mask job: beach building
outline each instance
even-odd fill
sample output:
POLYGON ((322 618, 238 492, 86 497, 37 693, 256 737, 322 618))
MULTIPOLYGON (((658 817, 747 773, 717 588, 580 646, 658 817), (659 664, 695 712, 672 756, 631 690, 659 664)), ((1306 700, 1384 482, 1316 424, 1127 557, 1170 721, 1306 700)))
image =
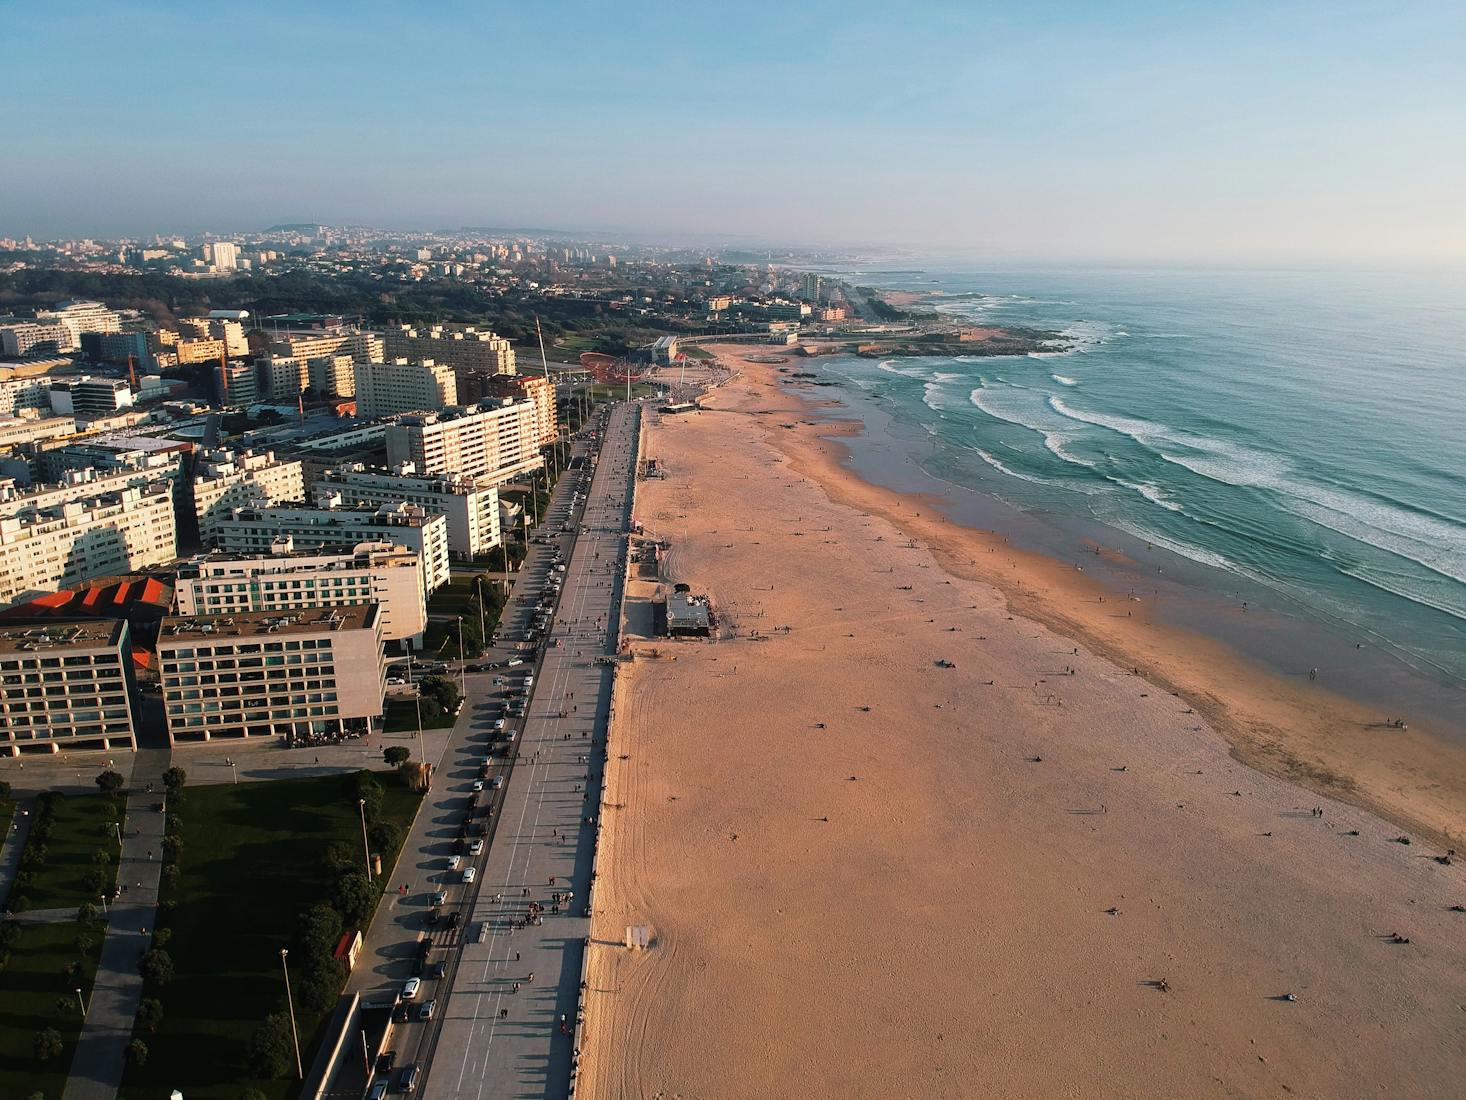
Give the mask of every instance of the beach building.
POLYGON ((693 595, 685 585, 678 585, 666 602, 666 615, 667 633, 671 636, 707 636, 711 634, 712 620, 710 602, 706 596, 693 595))
POLYGON ((178 556, 172 485, 167 479, 144 485, 99 491, 83 471, 75 481, 61 487, 47 486, 20 494, 9 481, 0 485, 0 604, 7 604, 29 596, 79 584, 94 577, 115 576, 169 563, 178 556))
POLYGON ((426 624, 426 592, 417 553, 391 543, 362 543, 343 551, 295 550, 292 538, 277 539, 268 555, 233 556, 215 552, 194 558, 179 570, 175 583, 176 609, 181 616, 216 616, 250 612, 278 612, 373 603, 379 606, 382 640, 420 647, 426 624))
POLYGON ((79 750, 134 750, 137 744, 130 701, 131 671, 129 632, 127 620, 110 618, 79 621, 7 621, 0 624, 0 752, 9 756, 79 750))
POLYGON ((414 364, 404 358, 388 363, 357 362, 353 364, 354 393, 359 417, 367 419, 408 412, 437 410, 458 403, 457 379, 451 367, 436 364, 430 358, 414 364))
POLYGON ((229 517, 214 522, 215 546, 228 553, 261 555, 271 552, 281 538, 290 538, 295 548, 348 550, 363 542, 388 542, 417 553, 426 593, 430 594, 451 580, 451 567, 446 516, 428 514, 421 506, 404 502, 372 509, 352 509, 328 499, 314 505, 302 504, 235 508, 229 517))
POLYGON ((317 738, 367 734, 380 726, 383 695, 383 643, 378 605, 370 604, 279 612, 251 612, 217 616, 175 616, 164 620, 158 643, 160 679, 170 741, 205 741, 218 738, 282 737, 291 743, 317 738))
POLYGON ((313 482, 312 490, 318 499, 323 495, 335 498, 344 507, 379 506, 405 502, 421 506, 426 513, 446 517, 450 552, 457 558, 472 558, 489 553, 501 544, 498 489, 471 478, 457 475, 418 475, 410 464, 391 469, 370 467, 361 463, 348 463, 327 471, 313 482))
POLYGON ((215 545, 217 537, 217 523, 230 517, 234 509, 247 506, 266 506, 284 502, 304 501, 306 493, 300 460, 277 458, 273 451, 259 452, 222 449, 201 453, 192 484, 193 509, 198 521, 200 539, 205 546, 215 545))
POLYGON ((385 430, 389 466, 408 464, 423 474, 457 474, 482 480, 488 484, 500 484, 544 465, 536 435, 535 407, 528 401, 484 402, 479 405, 433 413, 405 415, 385 430))

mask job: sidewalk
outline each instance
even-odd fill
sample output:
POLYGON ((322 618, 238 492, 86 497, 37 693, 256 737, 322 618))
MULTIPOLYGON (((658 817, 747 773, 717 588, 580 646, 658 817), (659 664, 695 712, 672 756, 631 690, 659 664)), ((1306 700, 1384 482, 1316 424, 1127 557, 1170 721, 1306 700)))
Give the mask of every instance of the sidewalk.
POLYGON ((150 947, 161 867, 160 854, 166 817, 152 808, 161 798, 162 775, 170 763, 167 749, 143 749, 137 752, 123 826, 123 839, 119 876, 128 888, 110 908, 106 934, 84 1024, 71 1065, 63 1100, 113 1100, 123 1077, 126 1047, 132 1038, 133 1021, 142 995, 142 980, 138 970, 139 958, 150 947), (144 789, 151 783, 157 789, 150 793, 144 789))
POLYGON ((8 911, 9 895, 19 869, 20 860, 30 829, 34 801, 28 798, 22 799, 17 798, 10 830, 0 843, 0 913, 8 911))

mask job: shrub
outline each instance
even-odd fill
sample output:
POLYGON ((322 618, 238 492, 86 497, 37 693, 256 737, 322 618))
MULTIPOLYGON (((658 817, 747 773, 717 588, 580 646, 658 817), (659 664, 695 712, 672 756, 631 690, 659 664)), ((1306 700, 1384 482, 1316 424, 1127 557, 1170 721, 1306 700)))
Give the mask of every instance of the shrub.
POLYGON ((383 756, 386 763, 395 766, 399 765, 409 759, 411 754, 409 748, 402 746, 390 746, 384 750, 383 756))
POLYGON ((393 823, 388 821, 378 821, 369 828, 368 832, 369 842, 376 852, 386 854, 394 851, 401 840, 402 834, 401 829, 393 823))
POLYGON ((292 1065, 293 1049, 288 1020, 284 1014, 278 1012, 267 1016, 250 1038, 247 1055, 250 1067, 257 1076, 269 1079, 283 1077, 292 1065))
POLYGON ((35 1058, 39 1061, 45 1062, 53 1060, 61 1054, 63 1047, 62 1037, 56 1029, 47 1027, 37 1032, 33 1041, 33 1050, 35 1058))
POLYGON ((147 986, 153 989, 159 989, 167 985, 174 975, 174 969, 171 957, 166 951, 160 948, 152 948, 142 956, 139 968, 147 986))
POLYGON ((186 785, 186 772, 182 767, 173 766, 165 771, 162 778, 165 788, 169 794, 175 794, 186 785))
POLYGON ((134 1039, 128 1045, 126 1054, 129 1065, 140 1068, 146 1064, 148 1056, 148 1049, 145 1043, 139 1039, 134 1039))
POLYGON ((142 998, 135 1019, 137 1028, 149 1033, 155 1032, 161 1024, 164 1014, 162 1002, 155 998, 142 998))
POLYGON ((125 783, 124 777, 118 772, 111 770, 105 770, 98 775, 95 781, 102 793, 111 795, 121 790, 125 783))

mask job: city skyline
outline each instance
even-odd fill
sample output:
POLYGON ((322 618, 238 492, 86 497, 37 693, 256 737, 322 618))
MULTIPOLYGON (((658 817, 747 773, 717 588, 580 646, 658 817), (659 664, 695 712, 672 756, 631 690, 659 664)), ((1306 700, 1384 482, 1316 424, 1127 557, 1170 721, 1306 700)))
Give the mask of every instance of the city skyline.
POLYGON ((1135 7, 1106 13, 1062 2, 1037 8, 925 6, 898 19, 856 6, 744 7, 737 17, 654 5, 611 14, 580 4, 539 5, 533 12, 442 8, 423 13, 324 4, 307 12, 270 4, 245 19, 158 3, 102 12, 18 3, 6 10, 16 55, 5 76, 15 160, 27 167, 0 203, 0 235, 50 237, 251 230, 282 222, 434 227, 535 225, 625 237, 948 250, 1002 260, 1300 261, 1337 259, 1449 262, 1466 257, 1466 219, 1456 198, 1466 177, 1460 58, 1466 27, 1459 9, 1421 3, 1385 17, 1362 6, 1135 7), (111 61, 120 46, 150 61, 123 69, 111 61))

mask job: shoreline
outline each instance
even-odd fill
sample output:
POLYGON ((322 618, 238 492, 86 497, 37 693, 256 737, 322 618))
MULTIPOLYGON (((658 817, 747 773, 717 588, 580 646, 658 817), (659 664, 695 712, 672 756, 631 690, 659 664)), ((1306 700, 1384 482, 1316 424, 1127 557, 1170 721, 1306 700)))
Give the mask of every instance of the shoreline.
MULTIPOLYGON (((884 517, 910 536, 928 543, 948 574, 989 583, 1003 593, 1012 612, 1082 642, 1123 668, 1138 668, 1140 677, 1185 699, 1229 741, 1238 760, 1262 772, 1357 805, 1449 848, 1466 841, 1466 753, 1426 723, 1413 722, 1406 730, 1385 729, 1380 711, 1320 687, 1304 689, 1215 639, 1141 615, 1119 623, 1100 611, 1099 597, 1136 611, 1148 607, 1148 599, 1133 600, 1046 554, 1013 548, 1000 533, 968 527, 940 517, 942 501, 933 495, 900 493, 866 480, 851 467, 852 452, 845 440, 865 431, 861 421, 840 415, 845 405, 794 392, 764 364, 738 362, 740 370, 764 375, 759 383, 777 391, 770 409, 803 417, 796 429, 770 439, 800 472, 818 481, 833 498, 884 517), (997 552, 1016 566, 1009 571, 986 565, 973 551, 997 552)), ((739 360, 737 346, 721 345, 715 352, 739 360)))
POLYGON ((636 520, 669 546, 654 580, 640 568, 628 586, 627 641, 636 658, 618 670, 602 818, 602 851, 588 964, 581 1092, 590 1100, 641 1100, 644 1096, 953 1097, 1348 1095, 1385 1089, 1402 1098, 1443 1095, 1460 1076, 1457 975, 1466 963, 1454 902, 1466 899, 1462 873, 1372 814, 1247 767, 1194 707, 1040 623, 963 560, 962 551, 1033 580, 1035 603, 1061 598, 1029 563, 931 514, 928 502, 877 489, 841 466, 841 428, 808 419, 809 403, 783 388, 774 371, 748 366, 692 415, 651 417, 647 451, 666 476, 638 483, 636 520), (648 600, 677 581, 710 595, 720 624, 713 641, 652 638, 648 600), (648 950, 621 946, 629 926, 649 928, 648 950))

